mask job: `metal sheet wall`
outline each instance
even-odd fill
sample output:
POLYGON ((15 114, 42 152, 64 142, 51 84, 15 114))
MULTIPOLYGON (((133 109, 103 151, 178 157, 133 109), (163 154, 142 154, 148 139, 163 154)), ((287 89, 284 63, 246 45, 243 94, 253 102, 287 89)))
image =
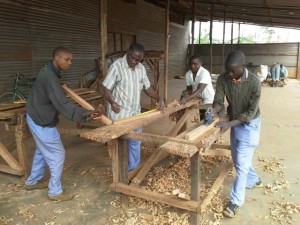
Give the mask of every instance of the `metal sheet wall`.
POLYGON ((20 72, 33 77, 37 74, 39 70, 51 57, 53 49, 58 46, 64 46, 70 48, 74 55, 73 65, 70 70, 66 72, 63 81, 74 87, 78 85, 80 73, 81 74, 94 68, 94 59, 100 57, 99 16, 99 4, 98 0, 92 0, 85 2, 78 0, 67 0, 63 1, 55 0, 49 1, 29 0, 31 1, 19 0, 14 1, 6 1, 1 3, 0 12, 0 56, 1 54, 0 63, 0 85, 1 91, 12 90, 12 81, 9 75, 20 72))
MULTIPOLYGON (((79 1, 81 0, 67 0, 63 1, 57 0, 7 0, 1 2, 0 13, 0 91, 7 91, 12 89, 13 81, 10 75, 19 72, 34 77, 42 66, 47 63, 51 57, 53 49, 58 46, 64 46, 70 48, 74 55, 73 65, 65 74, 63 81, 67 82, 72 88, 78 85, 80 73, 81 74, 94 68, 94 59, 101 55, 99 23, 99 0, 79 1)), ((140 0, 135 5, 119 0, 108 1, 108 32, 118 33, 125 35, 136 35, 136 40, 144 45, 146 50, 164 50, 164 36, 165 22, 164 20, 165 10, 140 0)), ((188 41, 188 26, 186 22, 186 26, 170 25, 170 32, 169 77, 185 74, 185 64, 186 52, 188 41)), ((163 68, 163 61, 160 66, 163 68)))
MULTIPOLYGON (((251 63, 254 65, 261 65, 261 64, 270 66, 277 62, 286 66, 289 72, 289 78, 296 78, 297 65, 298 55, 298 47, 299 43, 282 43, 280 44, 243 44, 239 45, 235 44, 232 48, 231 45, 225 45, 225 56, 230 53, 231 49, 236 50, 234 49, 239 49, 246 54, 246 64, 251 63)), ((221 73, 223 69, 222 62, 222 44, 213 44, 213 73, 221 73)), ((203 66, 209 69, 210 67, 210 45, 201 44, 203 45, 195 45, 195 53, 201 55, 203 58, 203 66)))

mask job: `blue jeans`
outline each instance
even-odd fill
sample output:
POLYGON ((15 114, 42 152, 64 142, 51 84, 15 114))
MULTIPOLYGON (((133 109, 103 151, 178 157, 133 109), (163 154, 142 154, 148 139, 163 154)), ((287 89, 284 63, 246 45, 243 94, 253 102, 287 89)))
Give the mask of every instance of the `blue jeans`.
POLYGON ((261 119, 259 117, 252 120, 248 125, 244 123, 235 126, 231 128, 230 138, 231 140, 231 153, 233 161, 236 171, 236 179, 232 188, 231 193, 231 202, 232 202, 241 207, 243 205, 245 198, 245 192, 246 188, 251 188, 255 186, 259 179, 252 165, 252 161, 255 150, 259 143, 260 129, 261 119))
MULTIPOLYGON (((142 141, 136 140, 128 140, 128 171, 130 171, 134 169, 139 166, 140 162, 140 156, 141 148, 140 150, 141 142, 142 141)), ((133 131, 137 132, 142 132, 142 128, 138 128, 133 131)))
POLYGON ((48 166, 50 171, 51 176, 48 184, 49 190, 48 194, 52 196, 61 194, 63 192, 61 183, 61 179, 65 157, 65 150, 61 141, 60 135, 56 128, 57 127, 42 127, 36 124, 27 113, 26 118, 27 122, 36 144, 36 149, 33 160, 32 165, 31 173, 24 184, 31 185, 35 184, 44 177, 46 166, 48 166))
POLYGON ((275 64, 271 70, 272 79, 276 81, 278 81, 280 77, 280 66, 281 65, 277 64, 276 65, 275 64))

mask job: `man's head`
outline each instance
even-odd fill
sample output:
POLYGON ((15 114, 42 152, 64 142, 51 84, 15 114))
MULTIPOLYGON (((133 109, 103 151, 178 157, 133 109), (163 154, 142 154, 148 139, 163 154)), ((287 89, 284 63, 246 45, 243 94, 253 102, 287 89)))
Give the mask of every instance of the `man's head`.
POLYGON ((71 66, 73 57, 71 52, 68 48, 62 47, 58 47, 53 50, 52 62, 54 65, 58 70, 63 70, 63 71, 67 70, 71 66))
POLYGON ((232 80, 236 80, 240 78, 243 74, 243 69, 245 61, 245 54, 242 52, 238 50, 234 51, 232 51, 227 57, 225 65, 226 73, 229 77, 232 80))
POLYGON ((144 52, 144 48, 141 44, 135 43, 133 43, 129 48, 129 49, 126 56, 127 62, 130 68, 133 68, 141 62, 143 58, 144 52))
POLYGON ((283 66, 283 64, 280 64, 280 68, 284 67, 283 66))
POLYGON ((192 55, 189 61, 189 65, 190 69, 193 73, 197 73, 200 68, 202 65, 203 61, 201 57, 197 55, 193 55, 193 57, 192 55))

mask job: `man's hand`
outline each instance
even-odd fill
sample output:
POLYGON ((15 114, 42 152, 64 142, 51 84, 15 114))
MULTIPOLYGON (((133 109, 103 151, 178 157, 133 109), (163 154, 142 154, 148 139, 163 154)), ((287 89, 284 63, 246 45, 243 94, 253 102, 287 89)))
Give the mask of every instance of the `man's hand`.
POLYGON ((121 108, 119 104, 115 102, 114 101, 111 105, 111 107, 114 113, 118 114, 120 112, 121 108))
POLYGON ((217 127, 223 128, 221 129, 224 130, 222 129, 226 130, 231 127, 230 122, 226 122, 222 121, 223 122, 219 122, 214 125, 217 127))
POLYGON ((165 108, 165 103, 163 99, 161 97, 159 100, 159 110, 162 111, 163 111, 164 106, 165 108))
POLYGON ((103 106, 100 103, 97 108, 94 110, 89 111, 83 114, 86 118, 87 121, 90 121, 97 117, 99 117, 104 114, 105 110, 103 106))
POLYGON ((187 100, 187 97, 183 97, 180 101, 181 106, 182 104, 186 104, 187 100))

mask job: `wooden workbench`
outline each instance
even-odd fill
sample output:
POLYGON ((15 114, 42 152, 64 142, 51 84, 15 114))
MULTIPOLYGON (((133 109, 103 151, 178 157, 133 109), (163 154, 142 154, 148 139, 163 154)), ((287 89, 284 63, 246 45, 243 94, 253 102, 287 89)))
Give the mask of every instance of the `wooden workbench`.
POLYGON ((200 203, 200 192, 201 176, 200 171, 201 157, 204 155, 217 155, 230 156, 230 146, 226 145, 213 144, 225 131, 212 125, 208 126, 199 123, 178 134, 182 127, 191 116, 191 114, 197 104, 196 102, 189 102, 184 105, 179 105, 177 102, 169 104, 163 113, 159 111, 118 121, 113 124, 90 131, 81 134, 81 137, 103 143, 107 142, 109 150, 112 154, 113 166, 113 183, 111 186, 112 190, 121 193, 121 203, 123 207, 127 207, 129 195, 165 204, 190 211, 192 225, 200 224, 200 213, 205 211, 205 209, 222 184, 232 167, 232 162, 228 163, 218 177, 206 197, 200 203), (190 200, 184 200, 177 197, 165 195, 160 193, 143 189, 139 187, 146 175, 156 163, 168 156, 170 154, 174 154, 189 158, 191 163, 191 189, 190 200), (134 139, 153 144, 158 146, 147 160, 136 170, 128 173, 128 156, 127 143, 128 139, 134 139), (142 127, 158 120, 182 109, 186 109, 184 113, 167 135, 159 135, 147 133, 138 133, 131 131, 137 128, 142 127), (213 150, 216 148, 227 149, 225 150, 213 150))
MULTIPOLYGON (((25 117, 26 111, 24 103, 19 103, 7 102, 5 103, 0 103, 0 123, 3 123, 5 126, 5 130, 9 130, 13 129, 15 137, 13 143, 2 143, 0 140, 0 157, 2 157, 4 161, 4 165, 0 163, 0 171, 7 173, 24 177, 27 177, 28 173, 26 164, 27 162, 27 158, 25 146, 25 142, 31 135, 27 125, 25 117), (12 153, 15 149, 17 153, 17 158, 12 153)), ((98 100, 103 97, 94 91, 87 88, 81 88, 73 90, 86 101, 98 100)), ((77 129, 63 128, 58 128, 61 134, 78 134, 82 132, 77 129)))

